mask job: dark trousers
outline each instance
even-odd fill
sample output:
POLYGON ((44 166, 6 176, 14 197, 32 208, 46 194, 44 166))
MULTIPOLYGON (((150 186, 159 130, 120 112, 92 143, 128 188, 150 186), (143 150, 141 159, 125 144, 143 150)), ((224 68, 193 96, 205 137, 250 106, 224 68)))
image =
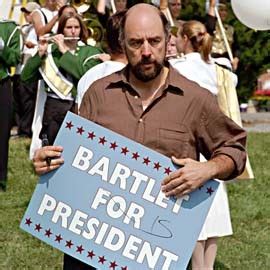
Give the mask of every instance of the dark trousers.
POLYGON ((58 132, 67 112, 72 110, 73 108, 74 102, 65 100, 57 99, 47 96, 47 99, 45 105, 43 118, 42 125, 42 129, 40 133, 40 139, 42 139, 42 134, 46 134, 50 145, 52 145, 58 132))
POLYGON ((23 105, 21 101, 20 84, 19 80, 20 76, 17 74, 16 74, 11 78, 12 84, 13 103, 13 119, 12 126, 17 126, 19 125, 22 108, 23 105))
POLYGON ((94 270, 97 269, 80 261, 66 254, 64 254, 64 261, 63 270, 94 270))
POLYGON ((17 102, 19 109, 18 134, 22 135, 26 135, 28 137, 32 137, 32 124, 35 110, 35 106, 37 91, 38 81, 34 81, 26 84, 19 79, 19 86, 18 84, 19 95, 18 95, 20 100, 21 101, 17 102))
POLYGON ((8 152, 10 132, 11 127, 12 123, 12 89, 11 82, 10 78, 5 78, 7 79, 0 80, 0 186, 5 188, 7 179, 8 159, 8 152))

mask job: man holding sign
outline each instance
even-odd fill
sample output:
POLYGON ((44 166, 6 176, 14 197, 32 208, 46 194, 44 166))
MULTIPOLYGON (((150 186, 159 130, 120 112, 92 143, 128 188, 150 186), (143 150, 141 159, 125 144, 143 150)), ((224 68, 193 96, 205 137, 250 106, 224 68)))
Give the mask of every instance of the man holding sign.
MULTIPOLYGON (((239 175, 244 169, 246 157, 245 148, 246 135, 245 131, 228 118, 220 111, 215 98, 210 92, 180 75, 164 62, 167 42, 169 38, 166 19, 159 10, 149 4, 139 4, 132 7, 127 13, 122 22, 122 31, 120 37, 128 59, 128 66, 121 71, 99 80, 92 85, 85 94, 82 102, 80 111, 82 116, 94 122, 172 158, 174 163, 182 167, 168 175, 161 184, 161 190, 168 196, 181 197, 200 187, 209 179, 215 178, 227 180, 239 175), (207 162, 197 162, 200 151, 207 158, 207 162)), ((61 166, 64 161, 60 156, 63 150, 62 146, 47 146, 35 152, 34 163, 36 172, 40 175, 51 171, 61 166), (46 163, 46 158, 53 158, 50 164, 46 163)), ((94 269, 89 266, 82 268, 84 264, 66 255, 64 269, 94 269)))

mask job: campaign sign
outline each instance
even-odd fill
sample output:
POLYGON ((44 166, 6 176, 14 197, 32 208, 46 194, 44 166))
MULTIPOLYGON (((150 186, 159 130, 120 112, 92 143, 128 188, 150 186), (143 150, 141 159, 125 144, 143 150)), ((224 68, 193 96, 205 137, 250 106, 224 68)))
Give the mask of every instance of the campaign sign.
POLYGON ((181 198, 166 198, 161 190, 161 181, 176 168, 169 158, 100 126, 76 115, 68 112, 54 144, 64 146, 63 157, 65 161, 60 168, 41 177, 34 192, 21 224, 21 228, 50 245, 78 259, 99 269, 122 270, 138 269, 142 270, 147 269, 185 269, 191 256, 197 239, 219 184, 217 181, 211 180, 197 190, 181 198))

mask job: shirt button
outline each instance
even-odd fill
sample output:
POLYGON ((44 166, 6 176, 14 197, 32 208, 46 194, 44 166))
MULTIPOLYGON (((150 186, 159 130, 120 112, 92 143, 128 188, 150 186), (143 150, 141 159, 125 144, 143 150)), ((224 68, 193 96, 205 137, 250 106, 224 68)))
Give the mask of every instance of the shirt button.
POLYGON ((138 98, 137 94, 134 98, 137 99, 138 99, 138 98))
POLYGON ((140 117, 139 122, 142 123, 143 121, 142 117, 141 119, 140 117))

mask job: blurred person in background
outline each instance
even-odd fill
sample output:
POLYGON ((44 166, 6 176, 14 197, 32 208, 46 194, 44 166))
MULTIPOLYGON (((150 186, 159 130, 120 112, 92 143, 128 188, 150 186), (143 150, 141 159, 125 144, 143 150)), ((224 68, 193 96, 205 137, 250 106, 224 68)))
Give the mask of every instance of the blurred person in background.
POLYGON ((39 9, 36 10, 33 14, 33 23, 36 33, 38 37, 44 35, 48 33, 56 33, 57 31, 57 24, 59 17, 58 10, 64 5, 66 1, 52 0, 45 0, 44 6, 43 6, 39 9))
POLYGON ((124 9, 123 11, 117 12, 109 17, 107 24, 106 32, 109 52, 111 59, 102 63, 97 65, 86 72, 79 81, 78 86, 77 103, 79 108, 85 92, 86 92, 93 82, 97 80, 113 73, 122 69, 126 66, 127 62, 126 56, 122 47, 119 41, 119 35, 121 20, 126 12, 124 9))
POLYGON ((8 155, 10 131, 12 123, 12 84, 10 76, 10 68, 17 66, 20 62, 21 58, 22 40, 19 27, 15 22, 6 20, 0 20, 0 191, 5 191, 7 183, 8 155))
POLYGON ((183 21, 180 19, 180 15, 182 7, 182 5, 181 0, 168 0, 168 7, 169 9, 173 20, 174 26, 178 27, 185 21, 183 21))
POLYGON ((172 27, 170 33, 169 42, 168 40, 166 51, 166 60, 173 59, 178 57, 178 53, 176 45, 177 33, 177 27, 172 27))
POLYGON ((41 36, 39 39, 38 53, 28 60, 22 72, 22 80, 26 82, 42 77, 45 84, 45 88, 47 95, 42 123, 42 129, 40 133, 40 140, 45 136, 48 138, 49 144, 53 144, 55 138, 65 116, 66 112, 70 110, 75 112, 74 103, 76 95, 76 89, 78 81, 85 72, 100 62, 99 60, 92 57, 101 53, 101 50, 86 44, 88 33, 86 28, 81 18, 78 14, 70 14, 64 14, 60 17, 57 35, 48 36, 41 36))
POLYGON ((109 1, 105 0, 98 0, 97 3, 96 9, 100 23, 104 26, 102 27, 106 28, 107 26, 107 22, 109 17, 115 12, 117 12, 125 10, 127 7, 127 0, 114 0, 113 2, 115 9, 116 10, 113 10, 111 5, 107 5, 109 4, 109 1))
MULTIPOLYGON (((183 58, 170 60, 171 65, 181 74, 191 80, 196 82, 201 86, 213 93, 217 98, 221 110, 229 117, 228 113, 224 110, 224 103, 221 98, 224 90, 233 91, 236 93, 235 88, 237 81, 236 75, 228 70, 217 65, 211 56, 212 44, 212 39, 209 33, 207 33, 206 28, 203 24, 197 21, 188 21, 178 29, 176 45, 179 52, 184 54, 183 58), (226 74, 226 77, 221 77, 220 74, 226 74), (229 89, 223 89, 223 87, 229 87, 229 89)), ((205 269, 210 270, 214 269, 214 264, 217 251, 217 238, 233 234, 232 229, 226 186, 225 181, 219 181, 220 184, 200 235, 192 256, 192 270, 205 269)), ((206 160, 200 153, 200 161, 206 160)), ((227 65, 231 66, 228 60, 227 65)))
POLYGON ((32 57, 37 51, 37 46, 38 44, 37 37, 32 21, 32 15, 35 10, 40 8, 39 4, 33 2, 29 2, 20 9, 23 14, 26 22, 27 23, 21 26, 21 31, 23 38, 23 46, 21 62, 19 66, 16 70, 16 75, 13 76, 13 88, 14 108, 14 112, 15 124, 18 126, 17 135, 25 137, 31 137, 32 135, 31 127, 34 114, 35 107, 36 91, 37 85, 37 81, 30 82, 27 84, 23 83, 20 78, 20 74, 22 70, 24 65, 30 57, 32 57))
POLYGON ((208 13, 206 17, 206 26, 208 31, 213 37, 213 43, 211 55, 215 58, 224 57, 230 60, 232 67, 233 71, 237 70, 239 62, 240 53, 237 41, 237 37, 235 32, 234 27, 226 22, 228 18, 228 10, 227 1, 220 0, 217 6, 219 15, 223 25, 224 30, 230 49, 232 53, 232 59, 230 59, 227 47, 226 48, 225 43, 220 26, 217 21, 215 9, 216 4, 216 0, 210 0, 208 13))

